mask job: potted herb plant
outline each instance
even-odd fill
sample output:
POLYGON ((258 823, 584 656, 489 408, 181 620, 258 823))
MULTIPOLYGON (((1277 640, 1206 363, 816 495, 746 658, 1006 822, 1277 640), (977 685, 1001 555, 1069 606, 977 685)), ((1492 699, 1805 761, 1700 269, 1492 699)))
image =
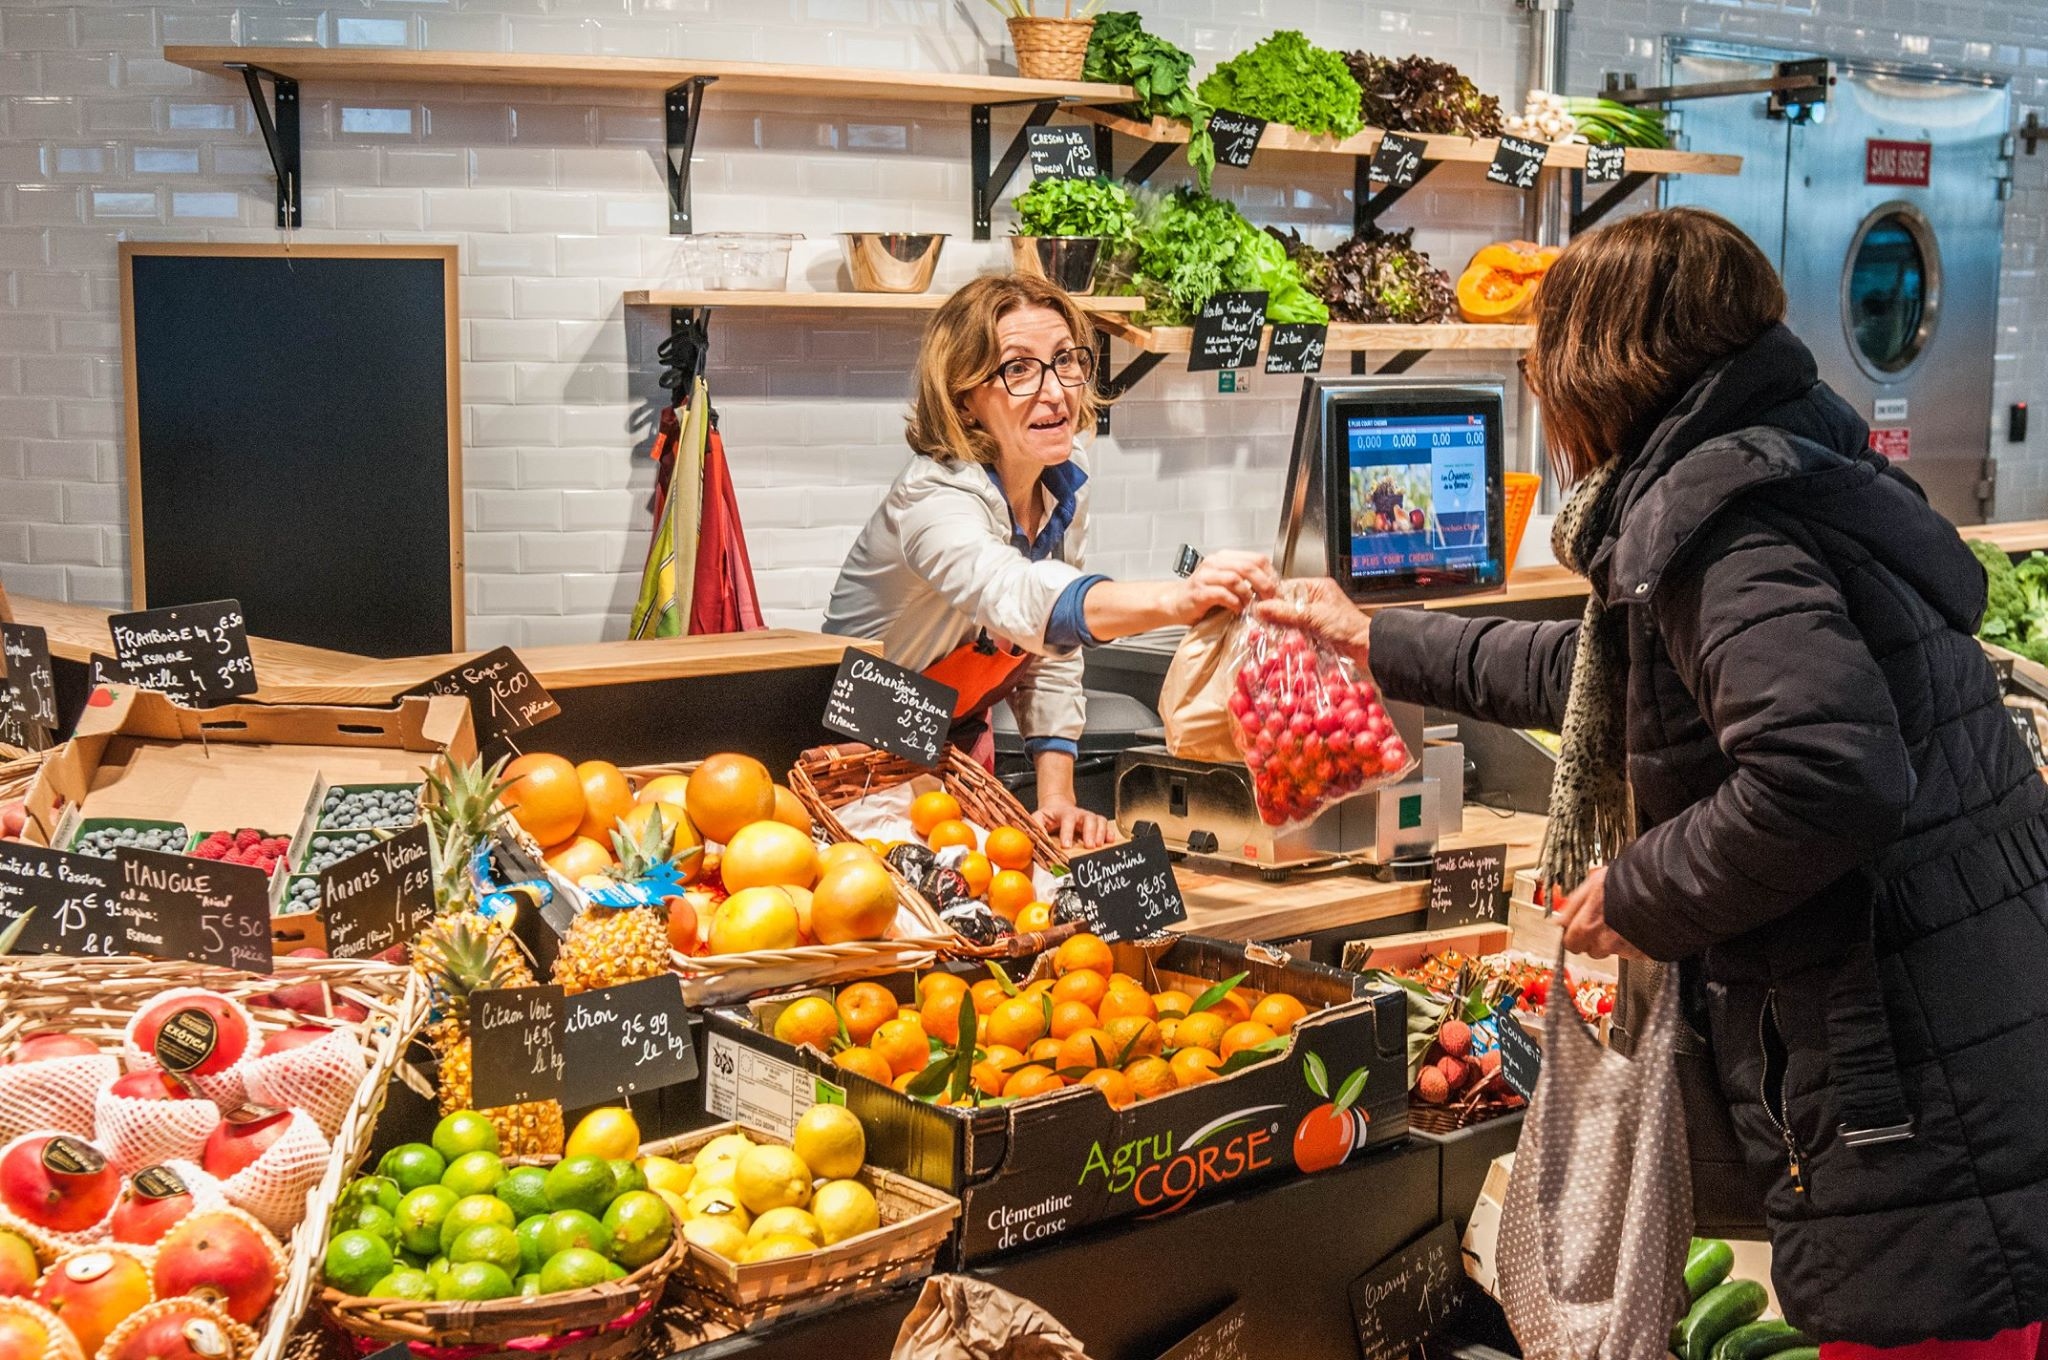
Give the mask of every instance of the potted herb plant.
POLYGON ((1089 179, 1049 178, 1038 180, 1014 201, 1020 220, 1011 239, 1015 270, 1046 276, 1070 293, 1084 295, 1093 291, 1095 281, 1136 246, 1137 205, 1130 191, 1118 181, 1100 176, 1089 179))
POLYGON ((1006 19, 1021 76, 1031 79, 1067 81, 1080 81, 1094 21, 1091 15, 1101 0, 1086 0, 1077 15, 1074 0, 1063 0, 1063 11, 1059 16, 1037 14, 1037 0, 988 0, 1006 19))

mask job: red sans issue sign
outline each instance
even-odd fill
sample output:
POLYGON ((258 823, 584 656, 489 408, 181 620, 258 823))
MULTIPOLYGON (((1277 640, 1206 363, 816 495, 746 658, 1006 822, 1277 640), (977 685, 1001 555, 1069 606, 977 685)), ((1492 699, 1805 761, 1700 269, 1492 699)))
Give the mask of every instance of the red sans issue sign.
POLYGON ((1868 184, 1926 187, 1930 184, 1931 144, 1927 142, 1870 139, 1866 141, 1866 158, 1865 179, 1868 184))

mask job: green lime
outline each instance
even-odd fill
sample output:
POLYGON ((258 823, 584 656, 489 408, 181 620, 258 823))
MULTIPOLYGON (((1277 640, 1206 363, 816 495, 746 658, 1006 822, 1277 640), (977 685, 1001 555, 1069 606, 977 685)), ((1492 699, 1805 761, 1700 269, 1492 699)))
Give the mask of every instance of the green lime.
POLYGON ((451 1244, 449 1258, 454 1265, 476 1261, 487 1261, 497 1265, 510 1275, 519 1272, 522 1260, 522 1246, 513 1229, 498 1225, 484 1225, 466 1229, 451 1244))
POLYGON ((613 1197, 634 1191, 645 1191, 650 1188, 645 1174, 633 1160, 611 1160, 608 1164, 612 1169, 614 1177, 613 1197))
POLYGON ((441 1178, 441 1184, 455 1191, 459 1196, 490 1195, 505 1178, 506 1170, 496 1152, 477 1151, 464 1154, 449 1163, 441 1178))
POLYGON ((434 1257, 432 1253, 423 1253, 414 1251, 402 1245, 394 1256, 397 1265, 412 1269, 424 1271, 434 1257))
POLYGON ((609 1262, 607 1266, 607 1281, 614 1281, 626 1278, 629 1272, 624 1268, 615 1262, 609 1262))
POLYGON ((511 1279, 502 1268, 488 1262, 476 1261, 451 1266, 447 1274, 437 1285, 437 1298, 444 1301, 486 1301, 511 1297, 516 1293, 511 1279))
POLYGON ((543 1215, 550 1211, 545 1192, 547 1168, 535 1166, 523 1166, 509 1169, 493 1193, 513 1208, 516 1217, 522 1221, 534 1215, 543 1215))
POLYGON ((540 1289, 547 1294, 591 1287, 609 1279, 610 1264, 604 1257, 593 1251, 578 1247, 573 1247, 551 1255, 539 1273, 540 1289))
POLYGON ((496 1156, 501 1150, 496 1126, 486 1117, 473 1111, 464 1110, 454 1112, 442 1118, 431 1135, 432 1146, 445 1160, 451 1163, 467 1153, 486 1150, 496 1156))
POLYGON ((612 1234, 598 1219, 580 1210, 564 1210, 549 1215, 538 1237, 545 1257, 550 1258, 571 1248, 584 1248, 608 1257, 612 1249, 612 1234))
POLYGON ((374 1202, 339 1207, 334 1217, 330 1237, 344 1231, 357 1230, 370 1232, 382 1238, 394 1248, 400 1245, 398 1224, 393 1212, 374 1202))
POLYGON ((592 1156, 566 1157, 548 1170, 545 1182, 545 1194, 552 1210, 580 1210, 593 1216, 601 1214, 614 1196, 614 1175, 609 1162, 592 1156))
POLYGON ((521 1269, 526 1273, 536 1273, 548 1254, 541 1246, 547 1219, 546 1214, 537 1214, 524 1219, 514 1231, 521 1248, 521 1269))
POLYGON ((367 1297, 380 1298, 393 1298, 418 1301, 432 1300, 435 1296, 434 1282, 423 1270, 401 1267, 388 1274, 371 1287, 367 1297))
POLYGON ((440 1251, 440 1232, 447 1215, 459 1198, 453 1191, 436 1183, 410 1191, 401 1200, 395 1215, 402 1246, 407 1250, 418 1255, 430 1257, 440 1251))
POLYGON ((438 1184, 446 1168, 446 1160, 431 1147, 421 1143, 406 1143, 393 1148, 382 1157, 378 1165, 378 1174, 393 1180, 402 1191, 408 1192, 427 1185, 438 1184))
POLYGON ((435 1283, 438 1291, 440 1281, 446 1278, 452 1267, 451 1263, 444 1257, 437 1255, 430 1260, 423 1270, 435 1283))
POLYGON ((392 1247, 382 1238, 367 1231, 351 1230, 337 1235, 327 1246, 324 1261, 324 1270, 328 1283, 345 1294, 361 1297, 393 1270, 392 1247))
POLYGON ((357 1177, 345 1190, 341 1199, 343 1207, 350 1208, 363 1204, 374 1204, 394 1213, 403 1192, 395 1180, 382 1174, 357 1177))
POLYGON ((612 1258, 630 1269, 636 1269, 656 1259, 666 1250, 673 1237, 675 1223, 667 1205, 659 1196, 647 1191, 631 1191, 617 1197, 607 1209, 602 1222, 614 1239, 612 1258))
POLYGON ((448 1254, 455 1239, 468 1229, 480 1226, 496 1225, 510 1229, 517 1225, 512 1212, 504 1203, 489 1195, 475 1195, 461 1198, 449 1210, 441 1225, 439 1243, 442 1254, 448 1254))
POLYGON ((514 1281, 515 1286, 518 1290, 521 1297, 538 1297, 542 1292, 539 1273, 535 1272, 530 1272, 518 1276, 514 1281))

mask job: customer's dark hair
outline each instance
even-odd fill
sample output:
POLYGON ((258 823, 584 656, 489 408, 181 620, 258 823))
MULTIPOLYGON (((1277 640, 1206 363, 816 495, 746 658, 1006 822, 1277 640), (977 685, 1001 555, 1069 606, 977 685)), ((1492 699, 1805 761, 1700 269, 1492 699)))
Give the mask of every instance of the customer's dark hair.
POLYGON ((1640 444, 1677 399, 1714 363, 1754 342, 1785 315, 1786 295, 1771 262, 1739 228, 1712 212, 1684 207, 1643 213, 1579 236, 1564 250, 1543 279, 1536 308, 1536 338, 1523 370, 1541 405, 1554 470, 1567 485, 1640 444))

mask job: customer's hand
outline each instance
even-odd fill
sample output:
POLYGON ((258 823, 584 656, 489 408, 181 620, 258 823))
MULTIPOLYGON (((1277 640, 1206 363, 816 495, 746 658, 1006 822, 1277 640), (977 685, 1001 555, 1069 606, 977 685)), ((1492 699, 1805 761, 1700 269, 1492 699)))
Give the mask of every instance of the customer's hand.
POLYGON ((1290 580, 1282 583, 1278 596, 1257 606, 1253 616, 1262 622, 1298 628, 1344 655, 1361 667, 1368 664, 1370 617, 1354 604, 1333 579, 1326 578, 1310 580, 1290 580))
POLYGON ((1109 844, 1115 839, 1115 829, 1108 819, 1076 804, 1069 798, 1057 796, 1041 797, 1035 816, 1047 833, 1055 837, 1068 849, 1095 849, 1109 844))
POLYGON ((1258 600, 1270 599, 1281 585, 1267 555, 1226 549, 1206 556, 1191 575, 1169 585, 1169 610, 1177 622, 1189 626, 1217 608, 1236 613, 1258 600))
POLYGON ((1558 913, 1566 948, 1594 959, 1616 956, 1646 962, 1649 957, 1608 927, 1604 918, 1604 886, 1607 870, 1604 865, 1592 869, 1585 880, 1566 899, 1558 913))

